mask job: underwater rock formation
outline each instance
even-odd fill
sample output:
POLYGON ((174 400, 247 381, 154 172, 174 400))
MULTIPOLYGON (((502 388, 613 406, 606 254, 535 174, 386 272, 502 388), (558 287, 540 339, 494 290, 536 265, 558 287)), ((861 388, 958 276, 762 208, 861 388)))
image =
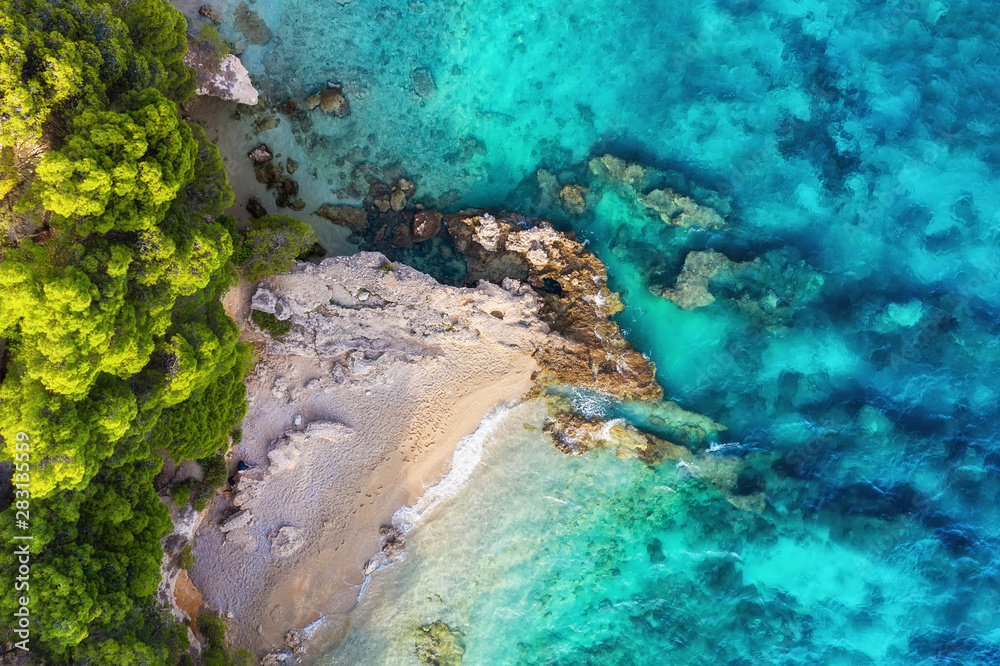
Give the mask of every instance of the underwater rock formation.
POLYGON ((687 182, 679 183, 676 175, 628 162, 609 153, 591 160, 588 164, 588 169, 592 177, 609 184, 616 184, 625 189, 638 205, 648 215, 657 217, 665 223, 681 228, 694 227, 716 230, 726 227, 725 216, 729 214, 730 205, 729 200, 715 193, 687 182), (694 197, 677 192, 678 186, 690 191, 694 197), (695 197, 707 203, 699 203, 695 197))
POLYGON ((450 627, 441 620, 435 622, 418 627, 414 632, 415 650, 419 662, 425 666, 461 666, 465 650, 463 641, 464 633, 450 627))
POLYGON ((654 284, 649 287, 651 293, 671 301, 683 309, 689 310, 713 304, 719 296, 729 299, 758 325, 771 332, 780 332, 790 324, 795 311, 816 296, 824 282, 822 275, 807 266, 795 249, 790 247, 772 251, 746 262, 734 262, 718 251, 695 251, 688 254, 681 272, 672 288, 667 288, 654 284))
POLYGON ((249 9, 249 6, 244 2, 240 2, 235 11, 235 29, 245 36, 250 44, 261 46, 268 44, 272 39, 273 35, 270 29, 257 13, 249 9))

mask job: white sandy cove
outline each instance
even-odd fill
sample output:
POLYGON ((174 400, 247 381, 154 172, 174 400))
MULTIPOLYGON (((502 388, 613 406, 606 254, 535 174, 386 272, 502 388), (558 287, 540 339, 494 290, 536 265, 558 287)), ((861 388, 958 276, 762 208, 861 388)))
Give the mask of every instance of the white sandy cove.
POLYGON ((390 268, 380 253, 330 258, 318 266, 297 263, 292 273, 265 280, 255 306, 291 314, 295 326, 281 344, 248 329, 249 302, 257 287, 244 283, 227 296, 226 304, 257 347, 257 370, 247 381, 252 404, 243 423, 244 437, 233 458, 257 467, 243 474, 236 492, 218 496, 196 538, 193 578, 208 603, 229 614, 235 643, 260 655, 285 650, 285 634, 326 618, 308 631, 315 646, 327 643, 346 629, 346 613, 355 605, 367 562, 380 551, 379 530, 401 506, 412 505, 447 473, 457 443, 476 429, 491 409, 517 400, 530 389, 536 365, 531 352, 557 339, 536 316, 539 302, 530 289, 512 281, 505 289, 484 283, 475 289, 451 288, 401 264, 390 268))

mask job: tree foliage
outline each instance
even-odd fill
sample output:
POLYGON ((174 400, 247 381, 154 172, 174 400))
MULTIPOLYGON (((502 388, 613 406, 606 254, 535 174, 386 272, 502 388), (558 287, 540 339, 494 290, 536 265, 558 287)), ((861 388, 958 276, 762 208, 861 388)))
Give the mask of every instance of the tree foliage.
POLYGON ((287 271, 296 257, 308 251, 317 240, 312 228, 304 222, 285 216, 273 215, 250 221, 249 228, 245 231, 243 241, 249 256, 242 266, 245 278, 251 281, 259 280, 263 276, 287 271))
MULTIPOLYGON (((0 0, 0 294, 0 333, 6 340, 6 372, 0 385, 0 459, 14 458, 20 432, 30 440, 32 651, 49 664, 175 664, 187 646, 186 633, 152 599, 160 578, 161 538, 171 530, 169 513, 152 485, 164 457, 204 459, 211 473, 195 492, 198 504, 225 479, 224 452, 231 432, 245 413, 243 377, 253 363, 250 348, 239 342, 239 330, 223 310, 219 298, 234 280, 232 221, 219 216, 234 201, 218 152, 201 129, 183 122, 177 107, 194 89, 194 72, 184 65, 186 21, 166 0, 0 0)), ((18 564, 11 548, 0 550, 0 578, 13 581, 18 564)), ((11 543, 16 505, 0 516, 0 538, 11 543)), ((0 615, 9 619, 16 597, 0 594, 0 615)))

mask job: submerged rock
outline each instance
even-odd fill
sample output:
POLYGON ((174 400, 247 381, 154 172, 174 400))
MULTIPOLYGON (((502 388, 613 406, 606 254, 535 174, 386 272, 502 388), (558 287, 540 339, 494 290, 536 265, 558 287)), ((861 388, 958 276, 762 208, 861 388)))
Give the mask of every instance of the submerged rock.
POLYGON ((464 633, 452 628, 440 620, 417 628, 414 633, 416 655, 421 664, 428 666, 461 666, 465 651, 464 633))
POLYGON ((695 227, 717 230, 726 227, 725 216, 729 213, 730 201, 716 193, 697 186, 677 174, 646 167, 640 164, 628 162, 613 155, 606 154, 589 160, 588 170, 594 178, 605 183, 614 184, 631 199, 645 214, 654 215, 665 223, 682 228, 695 227), (682 194, 678 189, 682 189, 688 194, 682 194), (705 203, 700 203, 696 199, 700 199, 705 203))
POLYGON ((338 85, 331 85, 319 92, 319 105, 322 110, 327 113, 333 113, 339 117, 346 117, 350 115, 350 103, 343 94, 342 86, 338 85))
POLYGON ((235 11, 235 17, 234 26, 251 44, 261 46, 268 44, 272 39, 272 33, 270 29, 257 13, 249 9, 249 6, 244 2, 240 2, 235 11))
POLYGON ((416 213, 412 225, 412 236, 415 241, 421 241, 429 239, 434 236, 440 231, 442 218, 442 214, 436 211, 428 210, 423 210, 416 213))
POLYGON ((220 25, 222 21, 219 17, 215 9, 210 5, 202 5, 199 9, 199 15, 209 19, 216 25, 220 25))
POLYGON ((362 208, 350 206, 324 204, 314 213, 338 224, 358 232, 364 232, 368 227, 368 217, 366 211, 362 208))
POLYGON ((411 75, 412 82, 414 90, 418 96, 426 100, 432 99, 436 94, 437 90, 433 76, 429 69, 425 67, 421 67, 414 70, 411 75))
POLYGON ((585 198, 588 189, 579 185, 567 185, 561 189, 559 196, 563 207, 569 212, 575 215, 580 215, 584 213, 587 205, 585 198))
POLYGON ((756 324, 772 332, 780 332, 790 325, 795 311, 817 295, 824 282, 822 275, 810 268, 793 247, 771 251, 746 262, 734 262, 721 253, 696 251, 689 253, 673 288, 651 285, 649 289, 655 295, 670 300, 683 309, 689 310, 713 304, 719 296, 729 299, 756 324))

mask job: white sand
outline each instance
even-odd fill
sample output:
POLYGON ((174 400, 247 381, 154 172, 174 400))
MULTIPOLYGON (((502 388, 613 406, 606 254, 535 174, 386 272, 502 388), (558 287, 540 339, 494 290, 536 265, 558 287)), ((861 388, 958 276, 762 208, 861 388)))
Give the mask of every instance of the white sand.
MULTIPOLYGON (((475 289, 449 288, 405 266, 380 271, 381 254, 364 253, 325 261, 318 267, 298 263, 293 273, 264 281, 290 312, 296 325, 281 344, 250 331, 258 350, 258 367, 247 383, 253 401, 243 424, 244 438, 233 457, 259 467, 241 479, 238 492, 218 496, 197 535, 192 578, 209 603, 232 615, 232 639, 259 655, 283 648, 285 634, 325 617, 312 639, 325 644, 346 627, 345 614, 355 605, 366 562, 379 551, 378 527, 391 521, 394 511, 414 502, 446 473, 457 442, 475 430, 490 408, 517 400, 530 389, 537 366, 530 354, 553 339, 535 316, 539 303, 529 289, 511 287, 515 294, 486 283, 475 289), (249 525, 224 533, 218 523, 238 511, 232 500, 241 505, 249 525), (301 537, 304 546, 285 558, 274 554, 288 548, 286 535, 301 537), (293 426, 294 415, 301 414, 301 426, 293 426), (296 528, 277 535, 281 527, 296 528)), ((244 328, 254 286, 244 283, 227 297, 227 306, 244 328)))

